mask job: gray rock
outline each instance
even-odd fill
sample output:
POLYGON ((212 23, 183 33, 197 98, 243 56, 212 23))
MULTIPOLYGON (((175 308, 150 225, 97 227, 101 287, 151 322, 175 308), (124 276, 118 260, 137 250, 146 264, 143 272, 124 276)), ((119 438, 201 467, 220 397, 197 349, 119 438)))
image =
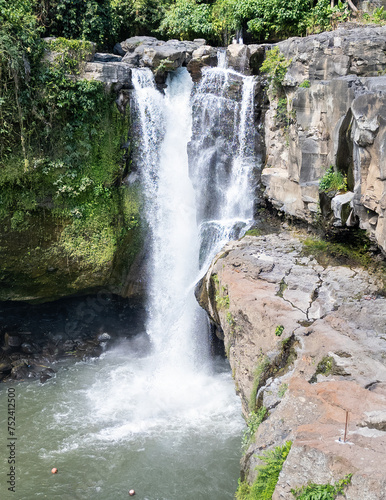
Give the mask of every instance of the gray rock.
POLYGON ((107 334, 109 333, 103 332, 105 333, 99 334, 97 338, 99 342, 105 342, 111 339, 111 335, 107 334))
POLYGON ((119 62, 122 60, 122 56, 113 54, 105 53, 95 53, 93 60, 95 62, 119 62))

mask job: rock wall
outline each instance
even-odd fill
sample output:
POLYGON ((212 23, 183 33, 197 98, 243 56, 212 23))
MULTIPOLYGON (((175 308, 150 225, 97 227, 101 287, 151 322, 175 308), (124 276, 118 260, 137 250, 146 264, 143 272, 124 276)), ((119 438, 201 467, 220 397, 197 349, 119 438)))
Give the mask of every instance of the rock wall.
POLYGON ((252 484, 257 474, 255 468, 260 462, 258 457, 265 450, 292 441, 292 447, 279 478, 273 499, 292 499, 291 489, 311 482, 323 484, 334 482, 351 473, 353 477, 344 497, 350 500, 382 500, 386 494, 386 457, 384 450, 386 443, 386 354, 385 331, 386 320, 385 275, 367 271, 356 265, 346 266, 320 265, 313 256, 305 253, 302 244, 302 236, 284 232, 258 237, 245 236, 242 240, 228 244, 214 260, 197 293, 201 304, 208 312, 219 334, 223 339, 245 415, 264 406, 268 411, 268 416, 260 425, 244 456, 242 467, 244 478, 252 484), (349 419, 346 442, 344 442, 346 411, 349 419))
POLYGON ((278 43, 280 51, 292 61, 283 83, 283 88, 287 102, 287 122, 278 124, 277 114, 278 98, 272 91, 268 92, 270 103, 265 122, 266 158, 262 179, 266 197, 278 210, 312 223, 316 221, 320 214, 335 228, 359 226, 367 231, 370 237, 385 253, 386 249, 386 178, 385 174, 386 114, 386 77, 381 75, 386 71, 386 26, 369 28, 343 29, 302 38, 294 38, 278 43), (343 200, 340 193, 330 193, 327 208, 319 196, 319 181, 331 165, 347 177, 348 191, 343 200), (306 82, 307 87, 298 87, 306 82), (343 215, 342 207, 347 207, 343 215))

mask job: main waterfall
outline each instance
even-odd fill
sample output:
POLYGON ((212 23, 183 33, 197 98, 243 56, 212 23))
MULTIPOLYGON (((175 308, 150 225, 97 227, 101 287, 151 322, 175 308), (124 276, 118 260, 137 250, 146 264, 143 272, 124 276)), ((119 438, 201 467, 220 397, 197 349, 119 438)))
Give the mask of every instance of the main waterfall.
POLYGON ((253 174, 256 167, 254 113, 254 80, 224 67, 205 69, 201 82, 195 90, 189 74, 184 67, 168 77, 164 96, 157 90, 152 73, 147 69, 133 70, 133 83, 135 91, 135 113, 140 123, 141 137, 139 149, 139 159, 151 244, 148 283, 149 296, 147 329, 156 352, 174 369, 178 366, 191 369, 196 361, 202 365, 205 348, 205 319, 194 298, 193 287, 215 254, 229 239, 241 237, 252 221, 254 192, 253 174))

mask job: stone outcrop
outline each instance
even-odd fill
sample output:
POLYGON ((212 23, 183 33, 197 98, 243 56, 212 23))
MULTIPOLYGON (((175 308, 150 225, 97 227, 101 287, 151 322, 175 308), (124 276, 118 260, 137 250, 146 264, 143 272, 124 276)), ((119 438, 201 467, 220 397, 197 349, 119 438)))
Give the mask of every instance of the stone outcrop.
POLYGON ((263 406, 268 410, 267 418, 261 423, 243 459, 243 477, 252 483, 257 473, 255 468, 260 462, 258 457, 264 450, 292 441, 292 447, 279 478, 273 499, 292 499, 291 489, 311 482, 323 484, 330 483, 352 473, 352 481, 344 496, 349 500, 382 500, 386 493, 386 457, 384 450, 386 443, 386 354, 385 331, 386 319, 385 274, 367 271, 358 266, 344 266, 322 265, 304 252, 300 235, 284 232, 258 237, 248 236, 239 241, 228 244, 214 260, 197 293, 224 343, 245 415, 263 406), (346 441, 344 441, 346 414, 349 418, 346 441))
POLYGON ((175 70, 182 66, 190 66, 192 73, 200 75, 200 69, 204 66, 210 66, 217 65, 217 50, 205 45, 205 39, 198 39, 191 41, 168 40, 166 42, 153 37, 143 36, 136 36, 128 39, 114 46, 114 54, 96 54, 92 61, 86 64, 80 78, 93 79, 109 84, 120 83, 131 89, 131 68, 149 67, 155 74, 157 83, 161 84, 165 82, 167 72, 175 70))
MULTIPOLYGON (((312 223, 319 217, 320 208, 319 181, 331 165, 347 177, 349 214, 341 214, 342 199, 330 197, 331 225, 335 227, 359 226, 366 231, 382 250, 386 253, 386 188, 384 166, 386 99, 386 77, 382 75, 386 68, 386 26, 366 28, 343 29, 302 38, 294 38, 278 43, 280 51, 292 61, 283 83, 283 90, 287 102, 285 123, 278 121, 278 96, 269 91, 270 105, 265 117, 266 159, 262 177, 266 197, 278 210, 312 223)), ((321 215, 327 216, 325 208, 321 215)))

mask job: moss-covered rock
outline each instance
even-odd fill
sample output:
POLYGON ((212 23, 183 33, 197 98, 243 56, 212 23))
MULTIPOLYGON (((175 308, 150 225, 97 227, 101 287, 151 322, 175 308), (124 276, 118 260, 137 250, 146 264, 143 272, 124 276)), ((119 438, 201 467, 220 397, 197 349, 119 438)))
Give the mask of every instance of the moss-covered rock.
POLYGON ((112 291, 120 293, 134 259, 141 247, 142 236, 139 221, 139 207, 134 189, 122 187, 115 193, 111 205, 98 207, 99 212, 84 219, 59 219, 53 216, 50 210, 40 209, 26 216, 25 228, 12 228, 12 216, 4 221, 0 235, 0 249, 2 257, 0 267, 0 300, 47 301, 74 294, 82 294, 108 287, 112 291))

